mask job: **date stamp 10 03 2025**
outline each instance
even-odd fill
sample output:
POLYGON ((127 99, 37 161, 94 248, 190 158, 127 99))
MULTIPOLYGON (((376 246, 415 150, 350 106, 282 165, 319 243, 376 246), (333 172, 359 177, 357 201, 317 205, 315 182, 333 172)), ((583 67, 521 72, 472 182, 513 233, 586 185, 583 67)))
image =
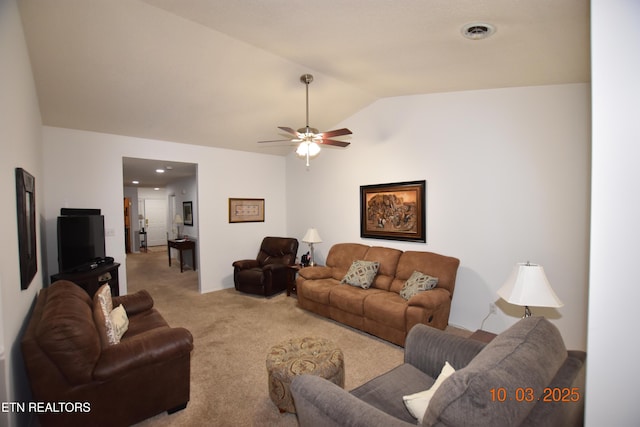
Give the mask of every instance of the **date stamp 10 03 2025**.
POLYGON ((490 389, 491 401, 496 402, 507 402, 511 401, 524 402, 532 402, 536 401, 547 402, 579 402, 581 398, 580 388, 576 387, 545 387, 540 394, 536 394, 536 390, 531 387, 520 387, 510 390, 505 387, 499 387, 490 389))

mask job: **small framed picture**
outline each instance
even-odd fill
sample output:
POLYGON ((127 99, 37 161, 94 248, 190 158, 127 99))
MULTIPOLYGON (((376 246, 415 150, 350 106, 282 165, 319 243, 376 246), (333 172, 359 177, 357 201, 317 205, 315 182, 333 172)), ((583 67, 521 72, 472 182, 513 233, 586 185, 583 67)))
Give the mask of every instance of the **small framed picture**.
POLYGON ((259 199, 235 198, 229 198, 229 223, 254 222, 265 222, 265 199, 259 199))
POLYGON ((183 222, 185 226, 193 226, 193 205, 192 201, 185 201, 187 202, 183 202, 183 222))

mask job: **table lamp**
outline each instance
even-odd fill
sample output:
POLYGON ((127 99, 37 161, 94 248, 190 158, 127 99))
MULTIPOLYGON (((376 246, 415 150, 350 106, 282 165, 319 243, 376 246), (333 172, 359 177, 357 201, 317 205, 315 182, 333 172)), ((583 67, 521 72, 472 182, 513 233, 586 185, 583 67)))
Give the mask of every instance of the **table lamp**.
POLYGON ((315 228, 309 228, 306 233, 302 240, 304 242, 309 244, 310 250, 310 266, 315 266, 314 255, 314 243, 321 243, 322 240, 318 232, 315 228))
POLYGON ((497 291, 498 295, 509 303, 526 307, 524 317, 531 317, 531 311, 528 306, 547 307, 551 307, 558 308, 564 305, 557 296, 553 290, 545 274, 542 266, 528 263, 518 263, 512 270, 511 274, 501 288, 497 291))
POLYGON ((176 224, 177 234, 177 238, 181 238, 180 229, 180 225, 183 224, 183 220, 180 214, 176 214, 174 218, 174 223, 176 224))

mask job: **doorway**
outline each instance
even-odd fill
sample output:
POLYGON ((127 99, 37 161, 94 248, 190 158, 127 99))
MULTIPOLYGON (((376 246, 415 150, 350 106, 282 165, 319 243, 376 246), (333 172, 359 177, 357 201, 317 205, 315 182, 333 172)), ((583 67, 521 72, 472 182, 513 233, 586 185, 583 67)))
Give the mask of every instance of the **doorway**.
MULTIPOLYGON (((159 251, 169 252, 170 257, 175 258, 177 254, 170 250, 167 245, 168 238, 175 238, 174 231, 176 229, 175 218, 176 213, 182 213, 183 203, 188 202, 194 206, 194 214, 197 209, 197 193, 198 183, 197 164, 169 161, 123 157, 123 184, 125 197, 130 199, 130 235, 131 255, 136 256, 159 251), (145 244, 149 251, 140 251, 140 246, 145 244)), ((196 246, 199 246, 199 228, 197 222, 200 216, 196 214, 193 226, 189 228, 189 238, 196 241, 196 246)), ((191 265, 199 265, 196 259, 191 265)), ((199 284, 199 273, 196 269, 199 284)), ((195 253, 200 253, 196 248, 195 253)), ((176 262, 173 266, 180 265, 176 262)))
POLYGON ((147 243, 148 247, 166 245, 167 243, 166 239, 167 233, 167 214, 168 208, 166 200, 150 199, 143 199, 140 201, 144 203, 144 217, 146 220, 147 243))

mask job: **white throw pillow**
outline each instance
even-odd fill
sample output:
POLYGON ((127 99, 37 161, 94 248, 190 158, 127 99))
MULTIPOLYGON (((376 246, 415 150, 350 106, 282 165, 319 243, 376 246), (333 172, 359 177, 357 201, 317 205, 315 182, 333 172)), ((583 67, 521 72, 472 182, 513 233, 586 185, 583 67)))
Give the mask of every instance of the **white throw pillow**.
POLYGON ((113 309, 109 316, 110 318, 116 340, 116 343, 119 343, 121 338, 128 329, 129 321, 125 309, 121 303, 119 306, 113 309))
POLYGON ((403 397, 404 403, 407 409, 411 414, 421 424, 428 405, 432 397, 436 391, 444 381, 446 379, 455 372, 455 369, 446 361, 438 377, 430 389, 403 397))

